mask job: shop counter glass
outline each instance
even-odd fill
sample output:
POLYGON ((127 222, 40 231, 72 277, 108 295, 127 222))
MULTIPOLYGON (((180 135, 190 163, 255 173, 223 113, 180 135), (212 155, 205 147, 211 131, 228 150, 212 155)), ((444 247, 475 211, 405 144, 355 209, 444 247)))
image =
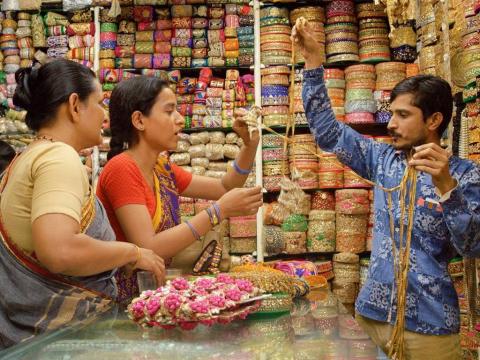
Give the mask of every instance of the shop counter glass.
POLYGON ((235 321, 227 325, 216 325, 209 327, 201 325, 191 331, 154 329, 143 329, 128 319, 125 309, 115 307, 107 313, 91 318, 86 322, 73 324, 66 328, 43 335, 0 352, 0 359, 70 360, 91 359, 113 359, 117 360, 130 359, 140 360, 153 359, 183 360, 198 359, 246 360, 281 359, 327 359, 331 360, 356 359, 360 360, 379 359, 386 359, 380 352, 347 311, 327 289, 310 293, 307 298, 296 299, 291 313, 262 315, 254 314, 243 320, 235 321))

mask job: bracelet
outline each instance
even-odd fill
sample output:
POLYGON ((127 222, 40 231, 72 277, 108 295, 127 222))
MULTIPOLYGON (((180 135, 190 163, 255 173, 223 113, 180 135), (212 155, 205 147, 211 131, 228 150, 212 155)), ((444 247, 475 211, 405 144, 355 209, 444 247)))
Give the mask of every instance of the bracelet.
POLYGON ((218 203, 215 202, 213 205, 213 207, 215 211, 218 221, 219 224, 221 221, 221 215, 220 208, 218 204, 218 203))
POLYGON ((135 261, 132 265, 133 268, 135 268, 138 263, 138 262, 141 258, 141 254, 140 249, 137 245, 132 243, 132 244, 136 249, 137 253, 137 257, 135 261))
POLYGON ((245 170, 239 167, 235 159, 232 163, 232 166, 235 171, 236 172, 241 175, 249 175, 251 171, 251 169, 245 170))
POLYGON ((209 217, 210 221, 210 222, 212 226, 213 227, 219 224, 219 220, 215 211, 212 212, 212 207, 210 207, 205 209, 209 217))
POLYGON ((192 224, 188 221, 187 221, 184 223, 188 226, 192 233, 194 237, 198 242, 199 240, 200 242, 201 238, 199 234, 195 229, 192 224))

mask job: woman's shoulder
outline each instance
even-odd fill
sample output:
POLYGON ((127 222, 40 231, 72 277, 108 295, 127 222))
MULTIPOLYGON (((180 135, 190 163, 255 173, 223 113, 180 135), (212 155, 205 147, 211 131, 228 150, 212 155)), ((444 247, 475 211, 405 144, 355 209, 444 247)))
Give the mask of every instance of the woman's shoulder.
POLYGON ((31 164, 33 172, 34 171, 45 166, 52 168, 58 167, 66 170, 64 171, 70 171, 79 168, 84 168, 79 155, 73 147, 63 142, 47 142, 45 143, 37 144, 28 149, 18 158, 21 163, 23 157, 25 163, 31 164))
POLYGON ((141 180, 142 175, 138 167, 133 159, 127 154, 122 153, 110 159, 104 167, 100 175, 99 181, 101 184, 114 182, 117 183, 128 183, 137 182, 141 180))
POLYGON ((135 162, 127 153, 122 153, 115 156, 108 161, 104 167, 103 172, 108 172, 112 171, 121 172, 130 172, 138 169, 135 162))

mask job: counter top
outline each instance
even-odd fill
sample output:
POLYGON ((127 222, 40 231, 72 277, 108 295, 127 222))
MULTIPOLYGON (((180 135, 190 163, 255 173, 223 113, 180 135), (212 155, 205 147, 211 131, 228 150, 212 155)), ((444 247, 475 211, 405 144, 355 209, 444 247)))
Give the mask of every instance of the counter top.
POLYGON ((360 359, 364 360, 376 359, 379 353, 376 347, 358 325, 353 318, 329 291, 314 291, 306 298, 296 300, 292 313, 274 316, 253 315, 244 321, 236 321, 226 325, 216 325, 212 327, 199 326, 192 331, 153 329, 142 329, 128 319, 124 309, 114 308, 108 313, 91 319, 86 323, 74 324, 67 328, 43 335, 0 352, 0 359, 46 359, 50 360, 63 359, 170 359, 227 359, 231 360, 270 359, 360 359))

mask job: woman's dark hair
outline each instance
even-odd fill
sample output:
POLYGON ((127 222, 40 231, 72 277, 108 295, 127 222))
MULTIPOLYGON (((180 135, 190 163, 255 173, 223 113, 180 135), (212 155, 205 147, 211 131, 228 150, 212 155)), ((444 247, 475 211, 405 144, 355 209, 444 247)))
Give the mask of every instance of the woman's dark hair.
POLYGON ((121 82, 116 86, 111 95, 109 107, 111 138, 110 143, 110 150, 107 156, 108 160, 121 153, 125 149, 124 144, 130 146, 134 144, 138 141, 138 136, 133 126, 131 117, 135 111, 139 111, 144 115, 148 116, 156 101, 158 94, 164 89, 169 87, 168 82, 154 77, 138 76, 121 82))
POLYGON ((37 68, 24 68, 17 71, 15 75, 17 85, 13 99, 15 105, 27 110, 26 123, 30 129, 37 131, 48 123, 56 114, 60 105, 67 101, 72 93, 77 93, 81 101, 86 100, 95 90, 94 82, 95 78, 95 74, 88 68, 75 62, 64 59, 57 59, 37 68))
POLYGON ((440 112, 444 117, 437 131, 440 138, 451 120, 453 108, 453 99, 451 87, 448 82, 439 77, 430 75, 418 75, 405 79, 396 85, 392 92, 390 101, 393 102, 397 96, 405 94, 412 94, 413 101, 412 105, 421 109, 424 121, 436 112, 440 112))
POLYGON ((8 166, 15 156, 16 152, 15 152, 14 148, 4 141, 0 140, 0 173, 2 173, 8 166))

